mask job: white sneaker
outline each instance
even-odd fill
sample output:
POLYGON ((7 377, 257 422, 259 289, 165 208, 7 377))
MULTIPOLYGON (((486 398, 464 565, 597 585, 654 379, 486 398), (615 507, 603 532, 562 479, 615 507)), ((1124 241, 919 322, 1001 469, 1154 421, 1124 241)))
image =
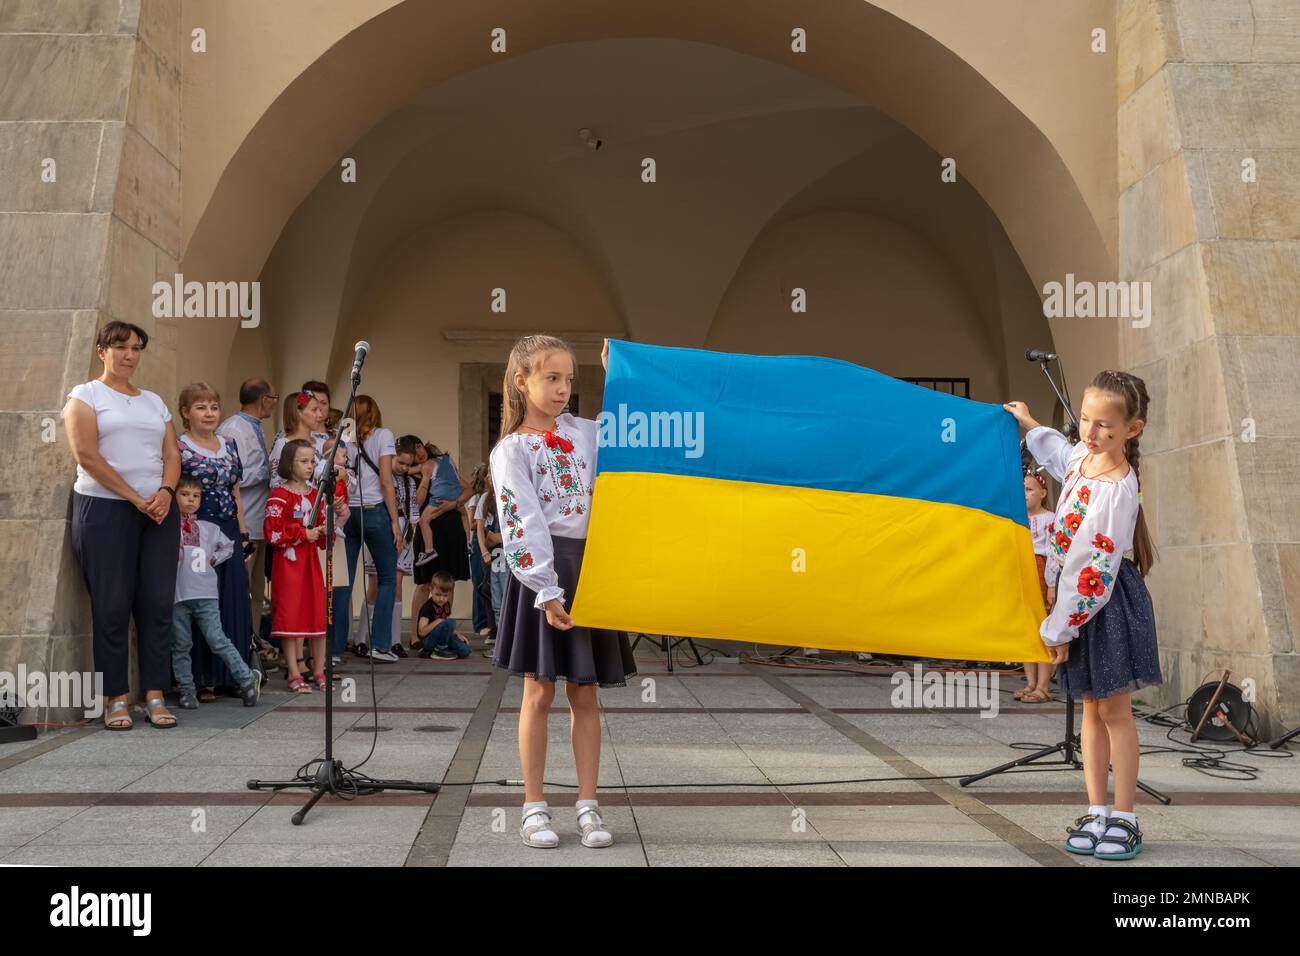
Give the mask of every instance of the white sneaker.
POLYGON ((543 806, 532 810, 523 818, 520 833, 526 846, 538 848, 553 848, 559 845, 559 837, 551 827, 551 814, 548 807, 543 806))
POLYGON ((370 659, 381 662, 395 662, 399 660, 397 656, 389 651, 376 649, 372 647, 369 654, 370 659))
POLYGON ((478 634, 481 636, 485 636, 491 633, 491 629, 487 627, 479 629, 478 634))
POLYGON ((612 835, 606 827, 600 815, 598 807, 587 806, 580 809, 577 816, 578 828, 583 846, 596 848, 609 846, 614 842, 612 835))

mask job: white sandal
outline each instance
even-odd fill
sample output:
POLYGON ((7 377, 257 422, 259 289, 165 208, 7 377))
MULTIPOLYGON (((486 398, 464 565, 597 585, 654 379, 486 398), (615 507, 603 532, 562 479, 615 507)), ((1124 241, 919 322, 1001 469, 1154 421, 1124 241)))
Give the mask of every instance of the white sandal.
POLYGON ((614 842, 612 835, 605 826, 599 812, 599 808, 595 806, 587 806, 580 809, 577 816, 578 828, 583 846, 596 848, 609 846, 614 842))
POLYGON ((523 818, 520 833, 526 846, 538 848, 555 848, 559 842, 558 836, 551 827, 552 816, 549 809, 544 806, 529 811, 523 818))

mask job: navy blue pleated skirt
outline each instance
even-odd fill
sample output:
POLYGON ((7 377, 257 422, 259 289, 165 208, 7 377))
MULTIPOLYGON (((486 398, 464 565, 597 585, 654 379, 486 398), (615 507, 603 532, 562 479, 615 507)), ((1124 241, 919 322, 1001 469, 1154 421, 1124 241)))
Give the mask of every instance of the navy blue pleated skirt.
MULTIPOLYGON (((493 664, 516 675, 552 682, 561 680, 581 685, 598 685, 602 687, 623 687, 636 673, 635 661, 626 632, 576 626, 570 630, 557 630, 548 623, 545 611, 533 607, 538 593, 519 582, 514 573, 507 573, 493 664)), ((554 563, 559 585, 564 589, 566 606, 570 606, 577 587, 586 540, 552 536, 554 563)))
POLYGON ((1121 563, 1111 597, 1098 613, 1081 627, 1079 637, 1070 644, 1068 661, 1058 671, 1061 691, 1075 698, 1087 700, 1110 697, 1162 682, 1152 601, 1142 576, 1133 562, 1126 557, 1121 563))

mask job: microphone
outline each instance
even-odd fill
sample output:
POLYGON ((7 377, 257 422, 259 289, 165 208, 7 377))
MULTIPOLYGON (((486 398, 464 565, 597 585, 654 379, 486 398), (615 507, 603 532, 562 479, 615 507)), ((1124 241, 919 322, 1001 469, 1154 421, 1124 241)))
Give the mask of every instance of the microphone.
POLYGON ((1033 362, 1045 362, 1052 361, 1057 359, 1057 354, 1038 349, 1028 349, 1025 353, 1026 360, 1033 362))
POLYGON ((360 341, 354 345, 355 352, 355 356, 351 374, 353 383, 359 382, 360 372, 363 364, 370 348, 369 343, 365 341, 360 341))

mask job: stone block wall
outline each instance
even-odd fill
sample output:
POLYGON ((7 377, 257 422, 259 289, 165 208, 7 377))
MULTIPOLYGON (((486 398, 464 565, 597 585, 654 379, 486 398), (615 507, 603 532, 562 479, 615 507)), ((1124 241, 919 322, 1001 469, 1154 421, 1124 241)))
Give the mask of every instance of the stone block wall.
MULTIPOLYGON (((5 168, 0 182, 0 306, 0 436, 8 456, 0 502, 0 572, 8 598, 0 608, 0 669, 91 671, 90 608, 68 535, 73 466, 59 415, 69 389, 103 371, 92 349, 96 328, 113 318, 134 322, 149 331, 152 339, 134 383, 175 402, 175 322, 152 318, 152 283, 174 273, 179 256, 181 6, 172 0, 6 0, 0 4, 0 63, 6 64, 0 91, 0 152, 5 168)), ((74 720, 78 710, 27 711, 27 722, 74 720)))
POLYGON ((1300 0, 1121 0, 1118 22, 1120 277, 1152 282, 1152 323, 1147 329, 1120 326, 1120 363, 1148 382, 1154 409, 1142 444, 1144 497, 1161 557, 1149 581, 1156 604, 1166 681, 1162 702, 1172 704, 1229 667, 1236 683, 1252 679, 1273 731, 1300 723, 1300 661, 1295 642, 1300 613, 1300 423, 1294 411, 1300 403, 1300 114, 1300 0))

